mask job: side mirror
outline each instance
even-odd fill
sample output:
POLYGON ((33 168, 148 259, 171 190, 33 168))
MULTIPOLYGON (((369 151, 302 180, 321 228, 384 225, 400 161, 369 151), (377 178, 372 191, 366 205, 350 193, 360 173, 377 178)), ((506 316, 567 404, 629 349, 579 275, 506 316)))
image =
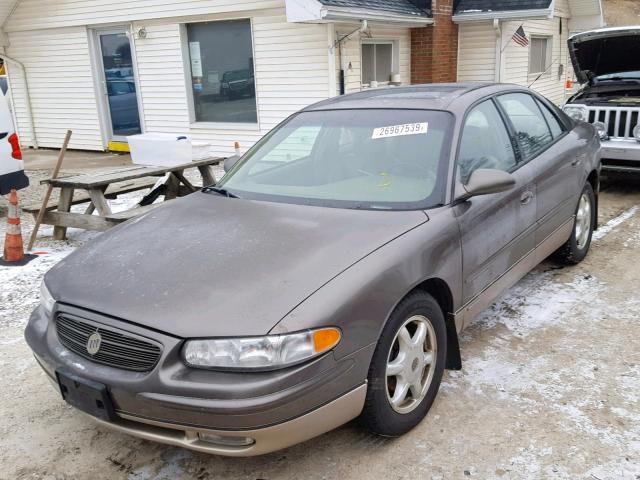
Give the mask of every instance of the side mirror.
POLYGON ((237 163, 240 158, 240 156, 238 155, 234 155, 229 157, 225 158, 223 165, 223 166, 225 173, 232 169, 235 164, 237 163))
POLYGON ((509 173, 501 170, 491 169, 476 169, 470 176, 467 183, 462 186, 462 191, 456 196, 460 199, 467 199, 476 196, 504 192, 509 190, 515 186, 515 178, 509 173))

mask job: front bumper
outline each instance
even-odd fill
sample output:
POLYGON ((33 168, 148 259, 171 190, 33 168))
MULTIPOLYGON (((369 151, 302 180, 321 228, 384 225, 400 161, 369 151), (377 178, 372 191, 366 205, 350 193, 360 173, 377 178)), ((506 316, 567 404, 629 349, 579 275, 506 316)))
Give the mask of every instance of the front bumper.
POLYGON ((205 453, 229 456, 253 456, 265 454, 303 442, 334 429, 355 418, 361 413, 366 395, 367 385, 363 384, 333 401, 305 415, 273 426, 252 430, 235 431, 204 429, 194 429, 193 427, 155 421, 120 413, 121 419, 115 422, 107 422, 91 416, 93 420, 106 427, 144 439, 186 448, 205 453), (215 435, 222 438, 230 438, 247 437, 253 439, 254 443, 248 446, 237 447, 201 440, 202 435, 215 435))
POLYGON ((94 363, 67 350, 58 340, 54 322, 39 308, 34 311, 25 332, 25 337, 40 364, 56 388, 55 370, 63 368, 80 377, 107 385, 119 421, 113 422, 96 421, 140 437, 206 452, 237 456, 267 453, 308 439, 330 430, 358 416, 363 408, 368 366, 374 346, 369 346, 338 360, 330 353, 308 363, 273 372, 245 373, 199 370, 186 367, 179 358, 183 340, 69 306, 62 306, 64 311, 110 327, 153 338, 164 346, 160 360, 151 372, 132 372, 94 363), (252 438, 255 442, 247 447, 230 447, 202 441, 197 433, 206 433, 235 438, 239 436, 252 438))
POLYGON ((601 153, 603 170, 614 172, 640 172, 640 142, 635 140, 611 139, 601 142, 601 153))

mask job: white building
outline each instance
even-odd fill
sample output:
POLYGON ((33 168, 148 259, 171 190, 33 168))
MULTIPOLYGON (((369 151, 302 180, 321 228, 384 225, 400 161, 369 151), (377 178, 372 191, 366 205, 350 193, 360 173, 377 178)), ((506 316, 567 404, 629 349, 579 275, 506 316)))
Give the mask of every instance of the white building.
POLYGON ((600 0, 455 0, 397 0, 193 0, 0 0, 0 56, 6 63, 17 128, 23 146, 59 148, 68 128, 73 130, 71 149, 101 150, 126 148, 126 136, 139 132, 166 132, 211 142, 218 154, 232 153, 235 140, 245 150, 286 117, 306 105, 343 93, 390 83, 404 84, 433 81, 452 81, 459 80, 503 81, 529 85, 543 67, 547 69, 533 87, 560 103, 569 66, 565 43, 569 31, 601 26, 600 0), (514 30, 522 23, 532 45, 525 49, 509 40, 514 30), (429 75, 450 64, 444 75, 429 75))
POLYGON ((393 78, 403 83, 410 83, 410 27, 422 27, 432 22, 430 15, 407 0, 398 1, 399 8, 348 8, 314 1, 254 0, 235 2, 227 0, 123 0, 118 2, 101 0, 21 0, 8 9, 4 0, 0 20, 5 19, 0 44, 4 46, 18 131, 24 146, 59 147, 67 129, 73 129, 71 148, 103 151, 133 133, 144 131, 184 134, 213 143, 220 153, 233 152, 233 141, 239 141, 244 150, 286 117, 306 105, 339 94, 341 85, 338 73, 341 63, 345 70, 346 91, 358 90, 377 75, 380 86, 393 78), (337 48, 336 39, 362 27, 362 20, 368 20, 366 34, 357 31, 337 48))
POLYGON ((574 78, 567 43, 567 38, 576 32, 603 27, 603 14, 601 0, 460 0, 453 19, 459 26, 458 81, 474 80, 510 83, 529 86, 560 105, 565 100, 567 92, 567 79, 574 78), (513 35, 521 26, 529 41, 529 47, 524 47, 512 40, 513 35))

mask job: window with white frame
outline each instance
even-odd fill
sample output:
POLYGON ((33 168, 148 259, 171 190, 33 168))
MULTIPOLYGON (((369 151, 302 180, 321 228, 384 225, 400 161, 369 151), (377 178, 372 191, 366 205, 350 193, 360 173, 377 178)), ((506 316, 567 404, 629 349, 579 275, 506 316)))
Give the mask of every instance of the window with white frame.
POLYGON ((392 75, 398 71, 398 63, 397 42, 392 40, 367 40, 362 42, 361 51, 362 60, 361 67, 362 85, 369 86, 373 82, 380 84, 386 84, 390 82, 392 75))
POLYGON ((241 123, 257 123, 257 111, 255 89, 253 47, 252 43, 251 24, 249 19, 217 21, 186 24, 194 116, 196 122, 241 123))
POLYGON ((552 41, 552 37, 536 37, 531 37, 529 55, 529 74, 539 74, 547 71, 551 63, 552 41))

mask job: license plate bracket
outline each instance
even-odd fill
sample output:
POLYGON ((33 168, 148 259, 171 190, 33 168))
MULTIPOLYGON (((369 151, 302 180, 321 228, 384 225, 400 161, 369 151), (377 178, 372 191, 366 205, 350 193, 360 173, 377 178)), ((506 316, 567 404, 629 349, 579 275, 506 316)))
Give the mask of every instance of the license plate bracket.
POLYGON ((57 370, 56 375, 62 396, 65 401, 74 407, 97 418, 107 421, 114 421, 116 418, 115 410, 106 385, 85 378, 81 378, 70 372, 63 370, 57 370))

